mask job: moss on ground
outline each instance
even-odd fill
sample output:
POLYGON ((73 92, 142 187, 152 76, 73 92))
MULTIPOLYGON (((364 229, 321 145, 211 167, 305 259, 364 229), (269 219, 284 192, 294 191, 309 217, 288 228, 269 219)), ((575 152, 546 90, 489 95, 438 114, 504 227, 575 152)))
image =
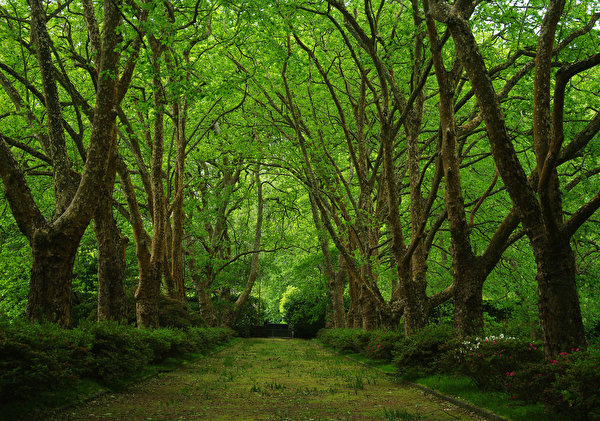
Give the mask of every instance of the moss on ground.
POLYGON ((431 420, 458 420, 477 419, 474 415, 443 401, 436 400, 418 390, 393 383, 379 371, 363 366, 325 349, 315 342, 296 340, 268 339, 250 339, 237 341, 231 346, 186 365, 175 371, 163 373, 151 379, 129 387, 120 393, 107 394, 78 407, 68 409, 50 419, 63 421, 70 420, 322 420, 422 419, 431 420))

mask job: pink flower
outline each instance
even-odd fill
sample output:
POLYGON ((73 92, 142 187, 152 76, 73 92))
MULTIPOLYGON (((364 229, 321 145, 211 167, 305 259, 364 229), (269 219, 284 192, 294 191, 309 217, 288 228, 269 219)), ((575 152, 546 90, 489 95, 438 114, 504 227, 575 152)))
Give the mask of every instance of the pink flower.
POLYGON ((381 346, 382 345, 377 345, 377 348, 380 348, 381 346))

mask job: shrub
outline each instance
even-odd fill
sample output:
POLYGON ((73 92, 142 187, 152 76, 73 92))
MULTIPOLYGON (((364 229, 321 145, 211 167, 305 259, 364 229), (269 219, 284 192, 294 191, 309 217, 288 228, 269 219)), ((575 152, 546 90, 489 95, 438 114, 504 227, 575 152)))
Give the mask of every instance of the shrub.
POLYGON ((394 353, 394 362, 400 374, 406 378, 414 378, 435 372, 438 368, 439 362, 443 357, 445 352, 451 352, 451 348, 448 347, 448 343, 453 337, 453 330, 451 325, 443 324, 437 324, 427 326, 415 334, 405 338, 398 344, 397 349, 394 353))
POLYGON ((53 324, 36 324, 17 320, 12 323, 0 317, 0 403, 33 399, 45 393, 51 393, 58 387, 68 386, 82 378, 94 379, 105 385, 117 386, 125 380, 138 374, 146 364, 159 362, 170 356, 185 356, 188 351, 205 352, 230 339, 234 332, 228 329, 203 328, 139 330, 134 327, 110 322, 97 323, 93 322, 82 323, 80 327, 70 330, 63 329, 53 324))
POLYGON ((318 332, 317 336, 322 342, 338 351, 343 352, 363 353, 371 339, 371 332, 365 331, 361 329, 349 328, 339 328, 337 329, 323 329, 318 332))
POLYGON ((473 338, 460 342, 456 342, 455 352, 446 355, 446 359, 450 360, 455 365, 458 372, 471 378, 477 387, 483 390, 506 390, 515 374, 533 364, 543 361, 544 356, 541 344, 509 336, 500 335, 481 338, 473 338))
POLYGON ((393 357, 393 352, 397 349, 404 339, 404 333, 397 331, 375 331, 371 333, 369 342, 368 342, 364 352, 365 356, 372 359, 391 361, 393 357))
POLYGON ((556 393, 560 393, 561 398, 554 401, 559 404, 553 409, 576 416, 575 418, 583 420, 592 419, 596 420, 600 419, 600 347, 594 346, 583 352, 574 349, 569 353, 562 353, 553 365, 558 371, 553 389, 556 393))
POLYGON ((284 320, 288 323, 293 330, 296 337, 305 338, 311 338, 316 336, 317 332, 325 326, 326 309, 327 303, 325 295, 321 291, 305 290, 294 290, 288 294, 283 305, 284 320))
POLYGON ((90 363, 92 368, 91 377, 98 379, 102 383, 111 385, 118 384, 118 380, 135 374, 145 365, 151 362, 154 358, 151 347, 143 340, 143 336, 133 327, 125 326, 112 322, 104 322, 90 327, 93 337, 90 349, 92 356, 90 363))
POLYGON ((0 343, 0 395, 5 403, 25 395, 35 394, 63 383, 66 377, 61 371, 59 362, 49 354, 33 349, 29 344, 14 342, 1 338, 0 343))
POLYGON ((159 298, 159 327, 180 328, 184 328, 190 326, 192 322, 190 315, 185 304, 175 299, 161 295, 159 298))
POLYGON ((577 420, 595 420, 600 419, 600 347, 594 346, 585 351, 574 349, 569 353, 563 352, 554 360, 531 364, 525 369, 515 373, 507 387, 513 398, 541 402, 557 413, 562 413, 577 420))

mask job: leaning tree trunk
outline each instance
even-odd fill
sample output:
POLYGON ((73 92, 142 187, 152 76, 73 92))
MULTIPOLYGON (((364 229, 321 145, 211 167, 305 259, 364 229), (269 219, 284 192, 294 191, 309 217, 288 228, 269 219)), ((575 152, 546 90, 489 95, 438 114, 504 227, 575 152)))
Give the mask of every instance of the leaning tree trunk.
POLYGON ((226 321, 225 325, 230 325, 236 320, 244 306, 251 293, 256 280, 258 276, 259 256, 262 232, 263 215, 264 211, 264 205, 262 183, 260 177, 260 165, 258 164, 255 170, 255 181, 257 189, 257 217, 252 257, 250 271, 245 290, 240 295, 236 301, 231 315, 231 319, 226 321))

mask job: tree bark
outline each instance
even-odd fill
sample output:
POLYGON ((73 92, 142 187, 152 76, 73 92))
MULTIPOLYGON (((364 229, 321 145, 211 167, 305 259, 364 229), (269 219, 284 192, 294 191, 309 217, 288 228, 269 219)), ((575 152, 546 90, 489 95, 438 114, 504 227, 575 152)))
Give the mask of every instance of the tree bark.
POLYGON ((103 195, 96 210, 94 218, 94 230, 96 235, 98 247, 98 321, 107 320, 120 321, 126 318, 126 301, 123 283, 126 266, 125 252, 128 241, 127 237, 122 236, 113 216, 112 199, 112 184, 103 191, 103 195))
POLYGON ((38 230, 33 236, 31 243, 33 259, 30 280, 30 288, 27 306, 27 314, 29 319, 39 322, 46 321, 59 324, 64 327, 71 327, 71 293, 73 265, 79 242, 79 238, 75 239, 67 237, 62 232, 38 230))
POLYGON ((335 275, 330 285, 330 293, 332 305, 332 319, 334 328, 342 328, 346 327, 345 320, 344 294, 344 288, 348 275, 343 257, 338 254, 337 270, 335 271, 335 275))

